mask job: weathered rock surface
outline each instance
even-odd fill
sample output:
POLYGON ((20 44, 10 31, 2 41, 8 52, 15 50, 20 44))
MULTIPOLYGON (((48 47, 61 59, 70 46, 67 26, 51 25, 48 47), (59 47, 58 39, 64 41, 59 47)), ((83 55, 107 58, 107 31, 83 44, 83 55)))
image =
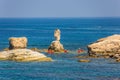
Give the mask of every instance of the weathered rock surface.
POLYGON ((60 33, 61 33, 59 29, 56 29, 54 32, 54 34, 55 40, 59 41, 60 39, 60 35, 61 37, 60 33))
POLYGON ((10 38, 9 39, 9 49, 23 49, 27 47, 27 38, 25 37, 12 37, 10 38))
POLYGON ((34 51, 33 51, 29 49, 13 49, 15 50, 1 51, 0 54, 0 60, 10 60, 23 62, 28 61, 52 61, 52 59, 48 57, 41 53, 34 51))
POLYGON ((61 41, 53 41, 48 49, 49 50, 54 50, 54 52, 63 52, 64 51, 64 47, 63 46, 60 42, 61 41))
POLYGON ((51 45, 49 46, 48 50, 53 50, 55 52, 64 52, 64 48, 62 44, 60 42, 60 30, 58 29, 57 28, 54 32, 55 41, 52 41, 51 45))
POLYGON ((113 35, 111 36, 97 40, 98 41, 89 45, 88 46, 88 51, 89 55, 103 56, 115 57, 113 56, 117 57, 116 56, 118 57, 120 54, 120 35, 113 35))

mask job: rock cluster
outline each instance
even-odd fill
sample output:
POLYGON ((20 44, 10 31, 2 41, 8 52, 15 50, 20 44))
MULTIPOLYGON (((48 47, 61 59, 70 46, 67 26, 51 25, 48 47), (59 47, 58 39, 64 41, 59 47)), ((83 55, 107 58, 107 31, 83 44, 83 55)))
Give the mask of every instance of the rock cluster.
POLYGON ((51 45, 49 46, 48 50, 53 50, 55 52, 63 52, 64 51, 64 47, 63 46, 60 42, 60 30, 58 29, 57 28, 54 32, 55 41, 52 41, 51 45))
POLYGON ((27 38, 26 37, 22 37, 16 38, 18 37, 13 37, 9 39, 9 48, 6 48, 5 51, 1 51, 0 54, 0 60, 8 60, 19 61, 23 61, 21 62, 26 61, 52 61, 52 59, 39 52, 40 51, 36 48, 29 50, 31 49, 25 49, 27 46, 27 38))
POLYGON ((10 38, 9 39, 9 49, 23 49, 27 47, 27 38, 25 37, 12 37, 10 38))
POLYGON ((89 45, 88 46, 88 52, 90 56, 106 56, 111 57, 120 58, 120 35, 113 35, 111 36, 97 40, 96 42, 89 45))

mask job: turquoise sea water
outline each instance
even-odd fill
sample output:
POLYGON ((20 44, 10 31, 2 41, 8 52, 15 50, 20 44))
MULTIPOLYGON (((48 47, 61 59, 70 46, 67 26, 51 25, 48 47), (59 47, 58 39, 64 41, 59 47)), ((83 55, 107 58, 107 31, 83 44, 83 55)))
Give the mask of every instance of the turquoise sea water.
POLYGON ((83 63, 77 62, 78 59, 74 57, 78 55, 75 51, 79 48, 81 48, 87 50, 86 46, 100 38, 112 35, 113 34, 120 34, 120 18, 58 18, 60 19, 54 18, 32 18, 26 19, 21 18, 17 19, 7 18, 1 18, 0 21, 0 50, 4 49, 4 48, 8 47, 8 38, 11 37, 15 37, 26 36, 29 40, 28 44, 28 48, 36 47, 41 49, 46 48, 47 48, 54 39, 53 34, 55 29, 58 28, 61 30, 61 42, 64 46, 66 50, 67 49, 74 51, 69 54, 60 54, 48 55, 47 53, 43 53, 51 57, 56 61, 52 62, 24 62, 24 63, 9 61, 0 61, 0 80, 120 80, 120 63, 113 62, 115 61, 111 59, 91 59, 91 63, 83 63))

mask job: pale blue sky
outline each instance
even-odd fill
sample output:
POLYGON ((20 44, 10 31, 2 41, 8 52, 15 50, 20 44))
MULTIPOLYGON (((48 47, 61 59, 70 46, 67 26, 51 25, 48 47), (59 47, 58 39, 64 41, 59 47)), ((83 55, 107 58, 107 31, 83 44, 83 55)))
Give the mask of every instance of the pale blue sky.
POLYGON ((120 0, 0 0, 0 17, 120 17, 120 0))

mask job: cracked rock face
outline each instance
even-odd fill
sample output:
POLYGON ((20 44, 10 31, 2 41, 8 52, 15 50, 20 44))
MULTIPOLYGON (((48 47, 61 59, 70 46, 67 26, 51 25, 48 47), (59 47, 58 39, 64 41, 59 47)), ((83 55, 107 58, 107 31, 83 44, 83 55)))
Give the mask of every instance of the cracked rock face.
POLYGON ((113 35, 111 36, 97 40, 96 42, 89 45, 88 46, 88 51, 89 55, 93 55, 102 56, 115 56, 116 54, 120 54, 120 35, 113 35))

